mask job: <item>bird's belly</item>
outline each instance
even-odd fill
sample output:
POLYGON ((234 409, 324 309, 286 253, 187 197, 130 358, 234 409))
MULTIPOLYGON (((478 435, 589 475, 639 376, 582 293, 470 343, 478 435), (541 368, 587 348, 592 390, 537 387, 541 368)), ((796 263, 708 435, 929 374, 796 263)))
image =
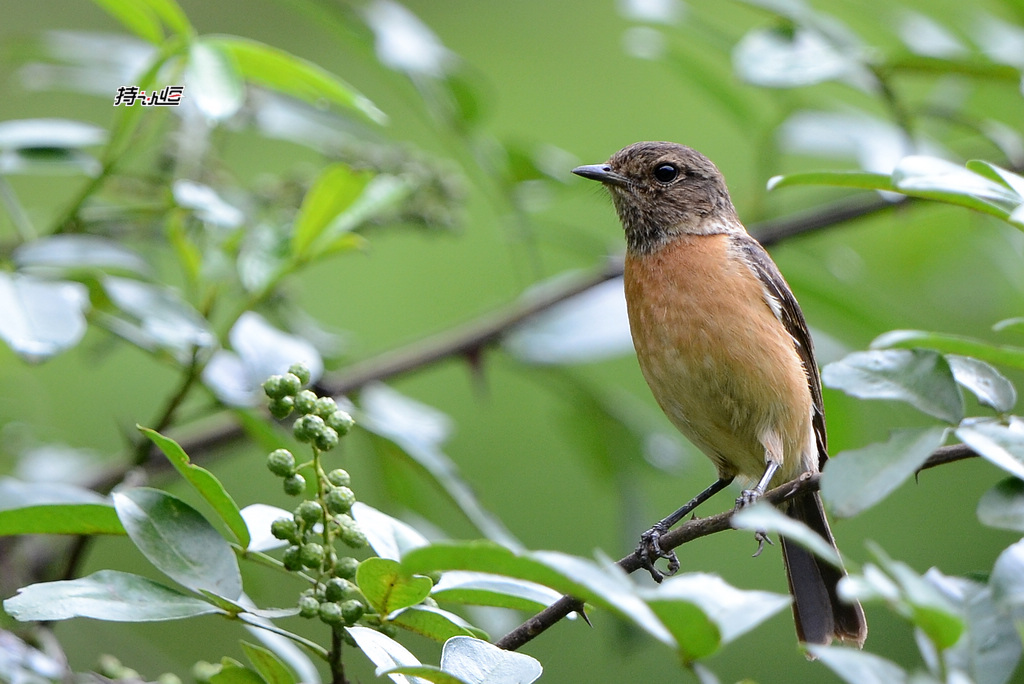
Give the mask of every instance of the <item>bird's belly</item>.
POLYGON ((659 405, 674 425, 715 463, 721 475, 756 480, 762 475, 766 464, 765 436, 774 433, 781 442, 783 458, 778 479, 788 479, 807 469, 806 456, 810 434, 810 395, 802 365, 789 336, 780 334, 781 325, 765 301, 756 280, 735 269, 709 268, 728 244, 705 235, 663 252, 627 260, 626 290, 631 329, 640 367, 659 405))

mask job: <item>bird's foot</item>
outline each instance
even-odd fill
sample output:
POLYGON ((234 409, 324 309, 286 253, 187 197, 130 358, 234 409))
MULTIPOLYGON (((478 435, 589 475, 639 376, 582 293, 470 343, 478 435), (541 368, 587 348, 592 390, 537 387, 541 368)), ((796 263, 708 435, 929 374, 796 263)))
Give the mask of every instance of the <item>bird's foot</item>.
POLYGON ((679 570, 680 564, 675 552, 662 549, 659 538, 668 530, 658 524, 642 534, 637 548, 634 553, 643 569, 647 570, 655 581, 659 583, 667 576, 672 576, 679 570), (663 573, 655 567, 655 562, 663 558, 668 560, 667 573, 663 573))
MULTIPOLYGON (((763 493, 757 489, 747 489, 742 491, 740 495, 736 500, 735 510, 741 510, 752 505, 761 498, 763 493)), ((758 557, 764 549, 764 544, 774 545, 774 543, 764 530, 757 530, 753 536, 758 543, 758 547, 752 557, 758 557)))

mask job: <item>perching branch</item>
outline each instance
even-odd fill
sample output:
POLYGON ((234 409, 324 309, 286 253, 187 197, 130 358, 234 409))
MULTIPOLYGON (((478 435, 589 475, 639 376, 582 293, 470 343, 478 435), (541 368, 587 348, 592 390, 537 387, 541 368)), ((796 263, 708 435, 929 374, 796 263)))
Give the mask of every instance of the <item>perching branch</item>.
MULTIPOLYGON (((573 612, 582 611, 584 604, 582 600, 566 595, 507 634, 495 643, 498 647, 508 650, 516 650, 573 612)), ((729 529, 735 510, 729 510, 710 517, 690 520, 659 538, 662 549, 669 551, 696 539, 729 529)), ((775 506, 787 500, 820 490, 821 473, 806 473, 765 493, 763 500, 775 506)), ((941 447, 932 454, 917 472, 979 455, 964 444, 941 447)), ((627 573, 632 573, 642 567, 637 555, 630 553, 616 564, 627 573)))

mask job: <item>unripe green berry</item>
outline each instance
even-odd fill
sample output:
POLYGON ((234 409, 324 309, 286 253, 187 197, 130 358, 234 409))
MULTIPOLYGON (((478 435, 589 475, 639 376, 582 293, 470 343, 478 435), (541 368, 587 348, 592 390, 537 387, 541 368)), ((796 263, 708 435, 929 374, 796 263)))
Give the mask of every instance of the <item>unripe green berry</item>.
POLYGON ((312 390, 303 390, 296 393, 295 398, 295 407, 298 412, 304 414, 311 414, 313 411, 317 400, 317 396, 312 390))
POLYGON ((298 523, 312 524, 321 520, 323 516, 323 510, 320 504, 316 501, 310 500, 305 500, 293 512, 294 519, 298 523))
POLYGON ((156 679, 156 684, 182 684, 182 680, 174 673, 167 672, 159 675, 156 679))
POLYGON ((343 486, 333 487, 325 494, 324 502, 328 511, 335 514, 342 513, 348 513, 356 499, 355 495, 349 487, 343 486))
POLYGON ((285 375, 272 375, 264 382, 262 386, 266 395, 272 399, 277 399, 294 394, 299 388, 292 389, 292 384, 290 380, 286 379, 285 375))
POLYGON ((292 496, 297 496, 305 491, 306 483, 305 479, 301 474, 295 473, 283 479, 283 489, 286 494, 292 496))
POLYGON ((397 636, 398 632, 397 627, 389 623, 384 623, 379 626, 378 629, 379 632, 393 639, 397 636))
POLYGON ((300 547, 293 545, 286 549, 282 557, 282 561, 285 568, 291 571, 295 571, 301 569, 302 565, 300 557, 300 547))
POLYGON ((320 397, 314 402, 313 413, 320 416, 326 420, 331 414, 338 410, 337 403, 333 398, 328 396, 329 397, 320 397))
POLYGON ((347 515, 342 514, 335 517, 339 525, 340 539, 347 545, 353 548, 360 548, 366 546, 368 542, 365 536, 354 519, 347 515))
POLYGON ((331 427, 325 426, 314 436, 314 444, 318 450, 322 452, 331 450, 337 446, 339 442, 339 437, 337 432, 331 427))
POLYGON ((334 564, 335 573, 338 577, 351 580, 355 577, 359 565, 359 561, 352 557, 342 557, 334 564))
POLYGON ((279 398, 273 398, 268 404, 268 410, 274 418, 283 419, 290 415, 294 407, 294 400, 292 396, 287 396, 279 398))
POLYGON ((354 421, 349 413, 341 409, 337 409, 328 415, 324 417, 326 424, 337 432, 341 436, 346 435, 354 425, 354 421))
POLYGON ((294 422, 293 429, 293 434, 298 441, 308 443, 314 441, 319 433, 323 431, 326 426, 322 418, 315 415, 303 415, 294 422))
POLYGON ((286 541, 294 541, 298 535, 298 529, 294 520, 290 518, 278 518, 271 523, 271 533, 275 538, 286 541))
POLYGON ((348 592, 348 583, 343 579, 335 577, 328 580, 324 586, 324 595, 326 600, 336 602, 343 600, 348 592))
POLYGON ((319 605, 319 617, 322 622, 332 625, 341 624, 344 620, 341 607, 338 603, 332 602, 324 602, 319 605))
POLYGON ((289 367, 288 372, 296 376, 300 381, 303 386, 309 383, 311 378, 310 370, 307 368, 305 364, 299 363, 295 363, 289 367))
POLYGON ((322 545, 314 542, 310 542, 303 545, 300 552, 300 561, 302 565, 308 568, 315 568, 321 565, 323 561, 325 553, 324 549, 322 545))
POLYGON ((267 468, 274 474, 282 477, 286 477, 293 474, 295 469, 295 459, 291 452, 286 449, 278 449, 271 452, 267 458, 267 468))
POLYGON ((353 625, 361 618, 364 613, 364 606, 360 601, 352 599, 345 601, 341 604, 341 610, 344 621, 346 625, 353 625))
POLYGON ((303 596, 298 600, 299 616, 306 618, 312 618, 317 616, 319 612, 320 602, 313 596, 303 596))
POLYGON ((339 468, 330 471, 326 476, 329 483, 334 486, 338 487, 345 486, 350 486, 351 480, 349 473, 343 469, 339 468))
POLYGON ((286 373, 278 377, 282 378, 276 388, 281 394, 278 396, 294 396, 301 388, 303 384, 297 376, 291 373, 286 373))
POLYGON ((111 654, 104 653, 99 655, 97 659, 96 671, 103 676, 112 679, 117 679, 125 667, 117 657, 111 654))

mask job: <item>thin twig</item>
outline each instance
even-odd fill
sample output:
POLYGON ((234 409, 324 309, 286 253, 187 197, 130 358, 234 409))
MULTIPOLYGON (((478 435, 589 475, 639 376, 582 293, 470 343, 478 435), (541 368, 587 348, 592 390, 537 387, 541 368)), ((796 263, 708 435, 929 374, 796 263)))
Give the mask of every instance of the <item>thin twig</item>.
MULTIPOLYGON (((580 599, 566 595, 501 638, 495 645, 506 650, 516 650, 570 614, 582 610, 584 604, 580 599)), ((696 539, 730 529, 731 520, 736 510, 729 510, 710 517, 690 520, 659 538, 662 549, 669 551, 696 539)), ((806 473, 773 489, 763 495, 763 500, 773 505, 777 505, 784 501, 818 491, 821 477, 820 473, 806 473)), ((941 447, 932 454, 917 472, 949 463, 978 456, 975 452, 964 444, 941 447)), ((627 573, 634 572, 642 567, 638 557, 632 553, 618 561, 617 565, 627 573)))

